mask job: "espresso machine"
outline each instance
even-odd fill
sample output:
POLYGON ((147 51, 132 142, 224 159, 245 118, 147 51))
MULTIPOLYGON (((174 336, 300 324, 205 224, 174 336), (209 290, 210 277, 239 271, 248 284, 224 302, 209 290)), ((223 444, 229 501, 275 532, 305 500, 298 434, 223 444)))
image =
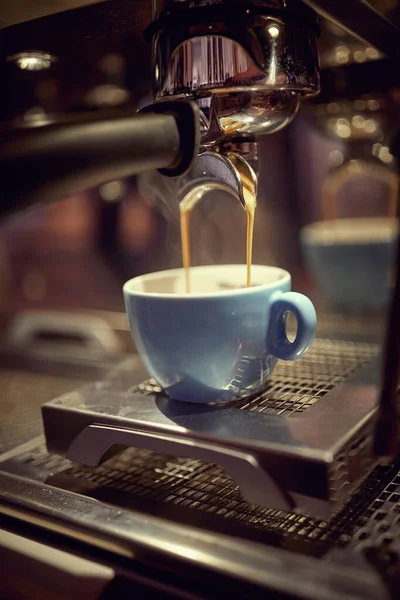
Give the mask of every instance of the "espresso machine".
MULTIPOLYGON (((60 368, 73 376, 59 385, 51 376, 31 394, 29 386, 20 389, 16 405, 10 391, 5 396, 4 442, 0 456, 0 564, 5 566, 0 587, 2 596, 13 598, 83 595, 98 598, 137 593, 146 598, 216 598, 223 594, 238 598, 264 597, 318 599, 397 598, 400 563, 400 464, 398 458, 398 370, 400 281, 396 270, 391 301, 382 330, 373 330, 370 317, 345 318, 322 312, 314 348, 296 365, 279 365, 265 392, 224 407, 170 403, 134 353, 92 366, 83 388, 72 356, 60 368), (13 412, 35 424, 18 436, 13 412)), ((396 6, 355 0, 339 2, 288 0, 159 0, 132 2, 60 3, 60 9, 75 9, 48 16, 42 6, 4 29, 5 60, 15 68, 34 72, 51 68, 56 61, 58 38, 62 30, 81 35, 90 60, 90 46, 112 40, 129 56, 129 42, 135 49, 130 60, 139 66, 146 43, 151 61, 152 98, 143 103, 133 84, 134 106, 116 105, 61 114, 55 110, 2 124, 0 135, 0 217, 17 216, 23 209, 56 200, 83 189, 134 176, 155 195, 176 203, 189 191, 197 190, 199 197, 219 190, 243 204, 243 169, 255 183, 262 174, 258 150, 263 136, 277 134, 293 121, 304 98, 305 102, 343 90, 347 72, 319 71, 318 48, 321 16, 375 50, 373 71, 394 86, 400 43, 396 6)), ((26 339, 27 324, 21 321, 14 336, 26 339)), ((390 151, 398 158, 398 137, 394 134, 390 151)), ((88 340, 88 346, 99 341, 98 333, 88 340)), ((18 368, 26 367, 27 357, 21 357, 18 368)), ((74 65, 79 51, 71 48, 74 65)), ((240 372, 234 384, 240 393, 240 372)))

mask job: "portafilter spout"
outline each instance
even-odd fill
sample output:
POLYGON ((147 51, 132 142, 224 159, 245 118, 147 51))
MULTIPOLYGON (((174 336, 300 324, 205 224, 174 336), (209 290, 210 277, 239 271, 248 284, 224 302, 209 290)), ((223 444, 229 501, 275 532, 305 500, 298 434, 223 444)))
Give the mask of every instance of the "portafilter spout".
POLYGON ((178 194, 178 200, 181 212, 190 210, 208 193, 215 190, 227 192, 237 200, 245 210, 249 194, 255 198, 257 193, 257 174, 249 163, 241 154, 232 150, 225 153, 219 153, 211 150, 202 153, 198 156, 189 172, 181 178, 178 194))
POLYGON ((258 176, 258 146, 254 140, 240 139, 203 151, 195 158, 190 169, 183 176, 167 178, 158 172, 152 171, 142 173, 139 177, 139 187, 143 195, 160 209, 164 206, 168 212, 174 212, 174 207, 179 206, 180 212, 189 211, 203 198, 211 192, 216 191, 225 192, 238 201, 244 210, 246 210, 246 201, 251 197, 254 202, 257 194, 258 176))

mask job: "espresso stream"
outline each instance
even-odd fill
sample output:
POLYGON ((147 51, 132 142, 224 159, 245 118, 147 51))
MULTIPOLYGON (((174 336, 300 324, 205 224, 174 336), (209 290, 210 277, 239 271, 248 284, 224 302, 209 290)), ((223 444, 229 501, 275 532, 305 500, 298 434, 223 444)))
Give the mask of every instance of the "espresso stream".
MULTIPOLYGON (((246 287, 251 287, 251 272, 252 262, 253 240, 255 215, 256 201, 256 190, 254 185, 250 185, 249 179, 245 176, 247 174, 240 172, 243 185, 243 195, 247 217, 246 255, 247 274, 246 283, 246 287)), ((191 264, 190 243, 190 232, 189 228, 190 222, 190 214, 195 204, 189 201, 185 207, 181 206, 180 218, 181 232, 182 254, 183 264, 185 272, 186 293, 190 293, 191 289, 190 282, 190 268, 191 264)))

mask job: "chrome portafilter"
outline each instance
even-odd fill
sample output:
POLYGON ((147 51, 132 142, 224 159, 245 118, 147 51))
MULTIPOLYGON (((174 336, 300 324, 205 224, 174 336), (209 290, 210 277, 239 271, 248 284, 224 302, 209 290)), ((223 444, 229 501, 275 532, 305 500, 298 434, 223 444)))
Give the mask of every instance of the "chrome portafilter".
POLYGON ((210 142, 234 135, 272 133, 287 125, 296 114, 301 97, 319 93, 319 81, 316 39, 319 32, 314 13, 297 0, 255 0, 245 3, 240 0, 154 0, 154 20, 147 33, 153 44, 154 76, 154 92, 156 101, 167 98, 191 98, 197 101, 202 113, 203 136, 210 142), (213 116, 220 127, 214 128, 213 116))
MULTIPOLYGON (((232 152, 245 160, 257 176, 257 135, 275 133, 288 125, 296 114, 302 97, 316 95, 319 91, 319 76, 316 40, 319 31, 314 13, 298 0, 255 0, 248 2, 236 0, 153 0, 153 22, 145 32, 153 47, 154 93, 156 104, 168 100, 180 101, 188 98, 196 102, 200 110, 200 154, 207 154, 193 166, 193 173, 188 173, 192 185, 210 182, 210 171, 214 185, 231 186, 231 194, 240 200, 241 195, 237 193, 237 181, 224 176, 237 170, 237 161, 232 167, 232 152), (207 165, 202 175, 197 169, 199 164, 207 165), (215 161, 215 167, 210 166, 215 161)), ((153 186, 163 187, 155 178, 153 186)))

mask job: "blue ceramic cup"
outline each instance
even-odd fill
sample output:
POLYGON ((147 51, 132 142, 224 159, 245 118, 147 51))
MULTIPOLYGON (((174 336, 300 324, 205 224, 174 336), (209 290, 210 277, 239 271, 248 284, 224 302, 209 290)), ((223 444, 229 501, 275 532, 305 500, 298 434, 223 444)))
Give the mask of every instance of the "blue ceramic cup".
POLYGON ((252 270, 253 287, 247 288, 243 285, 246 280, 246 265, 241 265, 191 267, 191 294, 185 294, 185 273, 183 269, 168 270, 136 277, 124 285, 124 297, 133 340, 148 372, 172 399, 195 403, 226 402, 260 392, 271 374, 278 360, 297 360, 306 352, 314 339, 316 328, 316 313, 313 305, 307 297, 291 291, 291 278, 289 273, 279 268, 253 265, 252 270), (286 332, 286 324, 289 313, 293 313, 297 321, 297 333, 294 341, 289 341, 286 332))
POLYGON ((349 311, 376 311, 385 307, 390 299, 393 281, 396 247, 398 236, 398 225, 396 219, 384 218, 351 218, 338 220, 322 221, 308 225, 301 231, 301 240, 305 261, 319 289, 327 301, 338 309, 349 311))

